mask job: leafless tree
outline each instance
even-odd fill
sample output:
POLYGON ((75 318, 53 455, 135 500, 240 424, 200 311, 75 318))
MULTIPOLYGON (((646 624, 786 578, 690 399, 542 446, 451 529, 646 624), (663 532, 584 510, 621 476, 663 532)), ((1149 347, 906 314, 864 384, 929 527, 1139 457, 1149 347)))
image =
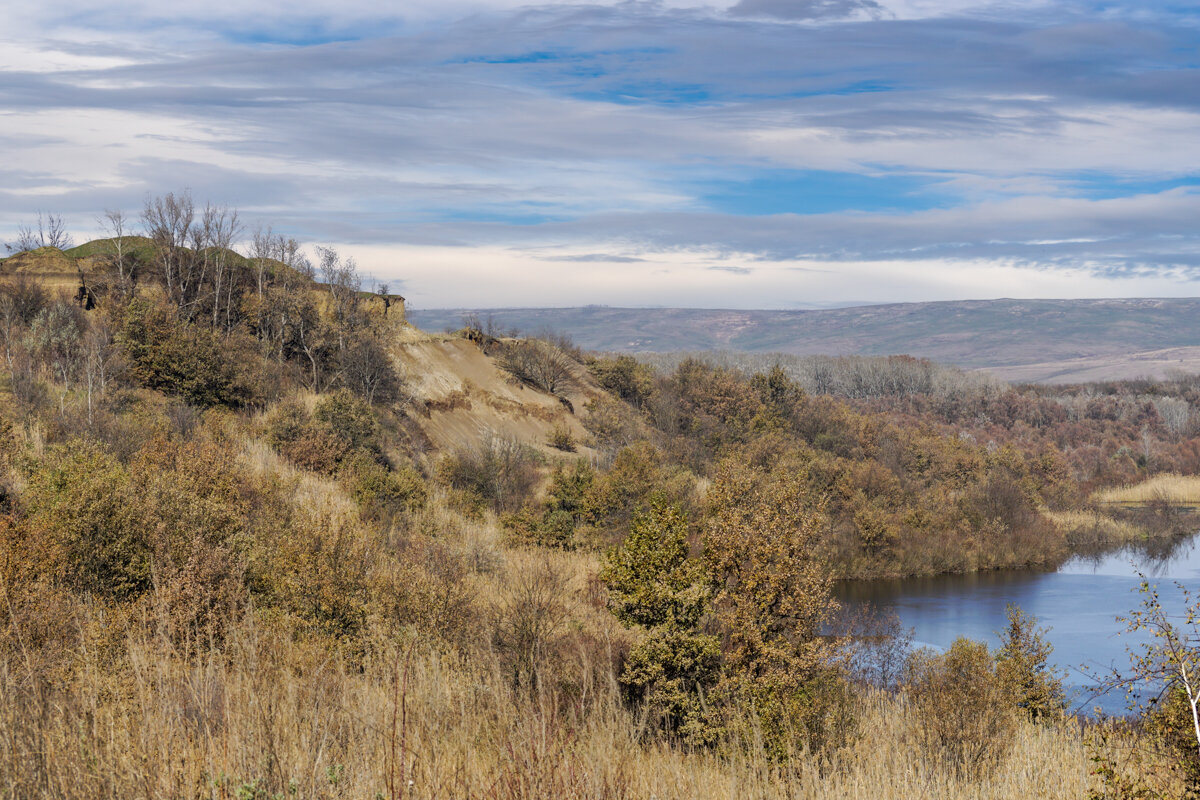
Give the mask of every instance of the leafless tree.
POLYGON ((189 190, 177 195, 173 193, 147 199, 142 214, 142 219, 146 234, 154 243, 157 265, 162 277, 167 296, 176 307, 182 311, 194 301, 196 278, 193 254, 187 252, 186 247, 192 237, 192 231, 195 219, 195 209, 189 190))
POLYGON ((352 391, 370 404, 377 402, 391 402, 399 397, 399 380, 388 354, 382 345, 370 333, 354 336, 341 358, 342 377, 344 384, 352 391))
POLYGON ((240 236, 243 229, 236 210, 206 204, 193 234, 196 252, 202 263, 201 278, 211 273, 212 328, 223 327, 227 332, 232 328, 236 282, 230 257, 234 241, 240 236))
POLYGON ((18 229, 18 236, 16 240, 5 245, 7 251, 11 253, 18 253, 36 249, 41 246, 39 237, 30 227, 22 225, 18 229))
POLYGON ((101 319, 93 318, 84 337, 84 373, 87 393, 88 421, 90 426, 94 420, 94 397, 105 397, 114 364, 119 357, 119 349, 116 345, 111 327, 101 319))
POLYGON ((337 340, 339 354, 345 351, 348 334, 359 327, 361 323, 360 314, 359 293, 361 289, 361 277, 358 272, 356 262, 351 258, 342 259, 335 249, 328 247, 317 247, 321 276, 329 291, 331 321, 337 340))
POLYGON ((38 224, 43 246, 48 246, 63 250, 73 247, 73 240, 67 231, 63 218, 59 215, 47 214, 43 223, 43 216, 39 212, 38 224))
POLYGON ((1190 428, 1191 416, 1190 404, 1182 398, 1170 397, 1157 397, 1153 399, 1153 404, 1165 428, 1173 440, 1177 441, 1187 434, 1190 428))
POLYGON ((129 222, 123 211, 116 209, 106 209, 103 215, 96 220, 107 235, 106 249, 110 268, 115 271, 117 285, 123 293, 129 291, 136 278, 129 260, 128 245, 126 239, 129 234, 129 222))
POLYGON ((519 380, 561 397, 575 385, 573 370, 574 361, 569 354, 560 347, 540 339, 526 339, 506 343, 499 353, 498 365, 519 380))
POLYGON ((63 250, 73 247, 73 240, 67 231, 64 219, 59 215, 38 212, 36 231, 32 226, 19 225, 17 241, 6 244, 6 249, 10 252, 23 252, 48 246, 63 250))

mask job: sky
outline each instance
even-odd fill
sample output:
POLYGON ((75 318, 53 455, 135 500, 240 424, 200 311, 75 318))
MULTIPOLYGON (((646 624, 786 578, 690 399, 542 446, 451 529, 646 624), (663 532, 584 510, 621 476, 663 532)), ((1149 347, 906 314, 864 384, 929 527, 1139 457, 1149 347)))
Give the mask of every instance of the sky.
POLYGON ((0 6, 0 240, 11 239, 40 212, 62 214, 78 242, 101 235, 97 219, 106 208, 135 217, 149 197, 188 188, 196 200, 237 208, 249 229, 260 223, 307 243, 333 245, 418 308, 582 305, 777 308, 998 297, 1200 296, 1200 4, 1178 0, 749 0, 520 3, 515 0, 217 0, 183 5, 141 0, 48 0, 0 6))

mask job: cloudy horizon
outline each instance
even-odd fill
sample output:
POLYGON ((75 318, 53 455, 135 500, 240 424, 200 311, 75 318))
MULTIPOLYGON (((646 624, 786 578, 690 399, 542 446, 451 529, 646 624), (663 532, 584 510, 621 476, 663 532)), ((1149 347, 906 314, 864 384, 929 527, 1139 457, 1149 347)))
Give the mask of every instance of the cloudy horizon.
POLYGON ((250 225, 260 222, 309 243, 332 244, 422 308, 580 305, 771 308, 999 297, 1176 297, 1200 295, 1200 12, 1169 2, 974 2, 970 0, 751 0, 529 4, 503 0, 412 0, 384 13, 368 2, 217 0, 185 10, 134 0, 95 5, 58 0, 8 9, 0 37, 0 241, 43 212, 62 214, 78 242, 101 235, 95 220, 106 207, 136 215, 147 196, 188 188, 197 200, 236 207, 250 225))

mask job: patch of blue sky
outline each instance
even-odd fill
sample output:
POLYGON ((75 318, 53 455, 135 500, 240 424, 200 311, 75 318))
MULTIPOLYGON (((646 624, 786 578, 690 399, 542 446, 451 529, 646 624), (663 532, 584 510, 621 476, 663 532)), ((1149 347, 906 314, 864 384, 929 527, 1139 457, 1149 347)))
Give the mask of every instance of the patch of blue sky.
POLYGON ((444 62, 448 64, 467 64, 476 63, 505 65, 566 63, 567 64, 588 61, 597 61, 612 57, 627 59, 645 56, 665 55, 674 52, 671 48, 651 47, 623 48, 608 50, 577 50, 571 47, 502 54, 481 54, 458 57, 444 62))
POLYGON ((1133 177, 1099 173, 1080 173, 1066 176, 1056 176, 1056 180, 1069 192, 1090 199, 1111 199, 1141 195, 1157 194, 1179 188, 1200 188, 1200 175, 1188 175, 1165 178, 1133 177))
POLYGON ((529 226, 570 220, 568 216, 526 211, 520 209, 504 210, 481 208, 470 209, 452 208, 431 208, 422 212, 421 217, 429 221, 442 222, 491 223, 519 226, 529 226))
POLYGON ((708 180, 694 186, 697 200, 711 210, 741 216, 762 216, 788 213, 805 215, 856 211, 869 212, 911 212, 950 207, 959 202, 959 196, 941 188, 945 179, 901 173, 870 175, 852 172, 813 170, 774 170, 758 172, 747 178, 708 180))
POLYGON ((269 27, 245 27, 221 31, 223 38, 235 44, 256 45, 273 45, 303 47, 342 42, 349 42, 378 37, 387 33, 376 25, 362 29, 331 28, 325 21, 314 20, 307 22, 291 22, 285 25, 273 25, 269 27))
POLYGON ((880 81, 865 81, 819 88, 788 90, 769 92, 750 92, 732 87, 657 81, 639 81, 609 84, 604 86, 577 88, 569 93, 577 99, 625 105, 703 105, 796 99, 824 96, 839 96, 896 91, 896 86, 880 81))
POLYGON ((550 62, 573 61, 585 57, 579 54, 563 51, 535 51, 520 54, 502 55, 486 55, 466 57, 452 60, 447 63, 456 63, 511 64, 533 64, 550 62))
POLYGON ((569 92, 573 98, 595 102, 605 102, 620 105, 686 105, 711 103, 716 99, 710 87, 698 84, 678 83, 663 81, 641 81, 635 82, 616 83, 606 86, 569 92))
POLYGON ((816 89, 798 90, 774 96, 789 98, 800 98, 830 95, 841 96, 860 94, 890 92, 895 91, 899 88, 894 84, 879 80, 865 80, 843 85, 816 89))

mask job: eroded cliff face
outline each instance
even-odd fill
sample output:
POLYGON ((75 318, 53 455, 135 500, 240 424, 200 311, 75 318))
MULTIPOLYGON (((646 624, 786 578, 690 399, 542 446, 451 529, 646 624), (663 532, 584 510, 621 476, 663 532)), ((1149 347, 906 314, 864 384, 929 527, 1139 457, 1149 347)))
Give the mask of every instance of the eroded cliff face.
MULTIPOLYGON (((576 442, 587 442, 589 436, 582 423, 588 401, 604 393, 581 366, 574 373, 574 386, 560 396, 544 392, 515 380, 475 343, 465 339, 425 333, 406 325, 397 327, 391 351, 406 391, 412 398, 406 412, 436 450, 451 450, 476 445, 490 436, 511 438, 546 452, 554 452, 546 442, 557 427, 565 428, 576 442)), ((578 451, 583 456, 593 455, 589 447, 581 446, 578 451)))

